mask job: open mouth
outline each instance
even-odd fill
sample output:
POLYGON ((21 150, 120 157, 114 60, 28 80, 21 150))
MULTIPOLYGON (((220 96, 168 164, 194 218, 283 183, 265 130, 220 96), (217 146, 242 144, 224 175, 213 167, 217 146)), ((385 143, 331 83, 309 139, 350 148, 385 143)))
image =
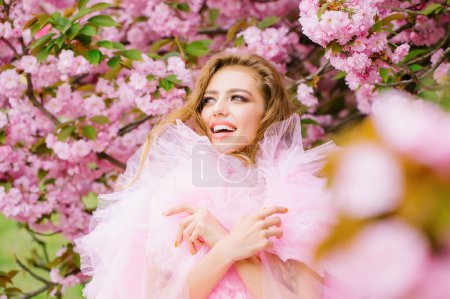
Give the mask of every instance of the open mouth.
POLYGON ((216 125, 211 128, 211 132, 214 134, 223 133, 230 133, 236 131, 237 128, 227 125, 216 125))

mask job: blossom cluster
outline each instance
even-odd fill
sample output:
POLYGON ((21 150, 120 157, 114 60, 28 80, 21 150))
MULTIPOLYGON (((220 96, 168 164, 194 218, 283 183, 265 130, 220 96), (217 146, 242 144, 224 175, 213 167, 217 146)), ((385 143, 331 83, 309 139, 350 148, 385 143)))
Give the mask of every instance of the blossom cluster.
MULTIPOLYGON (((439 223, 432 209, 439 209, 443 218, 449 219, 450 211, 448 200, 450 195, 450 141, 444 137, 450 134, 450 115, 430 104, 413 98, 405 93, 390 91, 381 94, 374 105, 372 117, 358 128, 354 129, 352 140, 347 139, 342 151, 330 161, 332 171, 330 191, 336 208, 343 216, 337 227, 347 226, 347 235, 350 229, 356 233, 347 236, 352 240, 344 248, 338 244, 327 256, 327 262, 331 265, 327 285, 331 290, 346 298, 446 298, 449 294, 444 283, 450 278, 450 253, 449 224, 439 223), (437 294, 436 289, 440 289, 442 293, 437 294)), ((339 238, 347 237, 341 234, 339 238)))

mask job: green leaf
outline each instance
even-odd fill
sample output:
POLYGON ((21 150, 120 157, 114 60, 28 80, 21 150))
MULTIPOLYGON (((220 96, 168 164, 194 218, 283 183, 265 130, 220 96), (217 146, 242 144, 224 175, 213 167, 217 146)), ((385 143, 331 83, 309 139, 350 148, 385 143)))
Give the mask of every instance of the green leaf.
POLYGON ((39 169, 38 172, 38 179, 41 180, 46 177, 49 172, 49 171, 43 169, 39 169))
POLYGON ((46 60, 53 46, 47 46, 49 47, 44 47, 40 49, 36 55, 37 62, 41 62, 46 60))
POLYGON ((97 46, 109 49, 113 49, 114 47, 113 48, 113 43, 111 41, 103 40, 98 42, 97 41, 97 46))
POLYGON ((379 73, 384 83, 388 83, 387 82, 389 78, 389 76, 390 70, 386 68, 380 68, 379 71, 379 73))
POLYGON ((93 12, 104 10, 113 6, 113 5, 109 3, 102 2, 100 3, 94 4, 93 6, 89 7, 89 9, 92 13, 93 12))
POLYGON ((82 197, 82 201, 86 209, 92 210, 96 208, 98 204, 97 196, 94 192, 90 191, 88 194, 82 197))
POLYGON ((116 56, 112 57, 112 58, 108 60, 107 64, 109 67, 114 69, 115 68, 119 65, 120 65, 120 58, 119 56, 116 56))
POLYGON ((91 117, 90 120, 95 123, 100 124, 109 124, 110 122, 109 118, 105 116, 101 115, 98 115, 91 117))
POLYGON ((63 34, 61 34, 58 38, 54 40, 55 44, 59 50, 60 49, 61 49, 65 41, 66 36, 63 34))
POLYGON ((320 22, 321 18, 321 17, 323 14, 327 9, 329 5, 329 2, 327 2, 323 4, 319 9, 317 13, 317 17, 320 22))
POLYGON ((78 6, 78 9, 84 8, 87 4, 89 1, 90 0, 79 0, 78 3, 77 8, 78 6))
POLYGON ((260 29, 263 30, 277 23, 280 19, 279 17, 275 16, 270 16, 265 18, 256 26, 260 29))
POLYGON ((112 27, 117 26, 117 24, 111 16, 105 15, 99 15, 92 17, 87 21, 95 25, 102 27, 112 27))
POLYGON ((53 27, 62 33, 64 33, 72 26, 72 22, 70 20, 63 17, 61 15, 59 12, 56 12, 51 15, 51 18, 53 26, 53 27))
POLYGON ((442 5, 438 3, 431 3, 420 12, 425 15, 429 15, 436 11, 437 9, 442 7, 442 5))
POLYGON ((304 125, 318 125, 318 122, 312 119, 308 118, 303 118, 305 119, 301 119, 301 124, 304 125))
POLYGON ((342 50, 343 46, 339 44, 336 40, 334 40, 328 44, 326 48, 326 51, 330 50, 335 54, 339 53, 342 50))
POLYGON ((418 95, 420 98, 431 102, 436 103, 439 101, 439 97, 437 93, 434 91, 423 91, 418 94, 418 95))
POLYGON ((381 32, 383 28, 382 23, 381 21, 376 21, 378 22, 375 22, 369 30, 370 33, 381 32))
POLYGON ((123 50, 125 50, 125 47, 122 43, 118 42, 112 42, 112 45, 114 49, 123 50))
POLYGON ((235 39, 234 43, 235 47, 239 47, 243 45, 244 45, 245 41, 244 37, 243 36, 239 36, 239 37, 235 39))
POLYGON ((86 52, 85 56, 88 61, 92 64, 95 65, 99 64, 100 60, 101 60, 101 56, 102 56, 100 51, 96 49, 93 49, 86 52))
POLYGON ((413 65, 409 65, 408 67, 412 72, 416 72, 422 70, 423 68, 424 67, 418 64, 411 64, 413 65))
POLYGON ((78 34, 80 30, 80 26, 79 23, 74 23, 69 30, 68 29, 67 35, 69 39, 70 40, 74 39, 77 34, 78 34))
POLYGON ((97 31, 97 30, 95 26, 90 24, 87 24, 81 28, 80 33, 87 36, 92 36, 96 35, 97 31))
POLYGON ((80 9, 79 10, 72 18, 73 21, 77 20, 81 18, 90 13, 98 11, 103 10, 112 6, 112 5, 107 3, 101 2, 103 3, 98 3, 88 8, 84 7, 80 9))
POLYGON ((170 75, 164 78, 167 80, 173 83, 177 84, 181 83, 181 79, 180 81, 176 76, 177 75, 171 74, 173 75, 170 75))
POLYGON ((187 45, 185 49, 186 53, 192 56, 196 57, 200 57, 208 54, 209 50, 208 46, 210 45, 212 41, 208 39, 204 40, 201 40, 195 41, 187 45))
POLYGON ((338 80, 344 78, 347 74, 347 73, 343 71, 339 71, 333 78, 334 80, 338 80))
POLYGON ((422 54, 426 53, 430 51, 430 49, 414 49, 410 51, 409 52, 405 57, 403 61, 403 62, 407 62, 422 54))
POLYGON ((83 136, 91 140, 95 140, 96 138, 96 129, 93 127, 89 125, 85 126, 84 126, 82 130, 83 132, 83 136))
POLYGON ((217 19, 220 14, 220 11, 217 9, 210 9, 208 12, 208 19, 210 24, 214 25, 217 19))
POLYGON ((30 49, 34 49, 38 47, 42 46, 48 42, 55 34, 56 33, 49 33, 45 35, 38 39, 34 42, 33 43, 30 47, 30 49))
POLYGON ((31 26, 30 31, 32 36, 33 36, 39 31, 43 28, 43 26, 37 22, 31 26))
POLYGON ((150 46, 150 48, 148 52, 151 53, 156 53, 160 48, 169 43, 172 42, 172 39, 160 39, 156 41, 150 46))
POLYGON ((76 128, 75 126, 69 126, 64 128, 63 128, 57 136, 57 138, 58 140, 63 142, 67 140, 68 137, 72 135, 76 128))
POLYGON ((4 130, 1 130, 0 133, 0 144, 4 145, 6 142, 6 134, 4 130))
POLYGON ((174 84, 174 83, 170 81, 165 78, 163 78, 159 80, 159 83, 162 88, 167 91, 169 91, 173 88, 174 84))
POLYGON ((186 3, 179 3, 177 6, 178 9, 185 12, 188 12, 190 9, 189 5, 186 3))
POLYGON ((132 60, 136 60, 141 61, 142 59, 142 55, 140 51, 135 49, 128 49, 130 50, 125 50, 118 53, 118 54, 123 55, 123 56, 132 60))

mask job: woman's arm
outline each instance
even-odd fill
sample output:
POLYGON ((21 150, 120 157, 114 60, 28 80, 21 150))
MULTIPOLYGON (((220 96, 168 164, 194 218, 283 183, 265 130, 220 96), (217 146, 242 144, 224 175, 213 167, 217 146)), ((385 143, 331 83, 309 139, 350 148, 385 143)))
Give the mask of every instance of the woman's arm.
POLYGON ((228 255, 225 247, 218 243, 218 244, 211 249, 194 267, 189 274, 188 279, 188 283, 190 298, 199 299, 207 298, 211 292, 228 270, 232 266, 233 262, 228 255))
MULTIPOLYGON (((317 281, 321 280, 320 276, 303 264, 298 262, 291 261, 289 266, 283 263, 277 256, 266 252, 267 261, 270 265, 271 271, 275 273, 284 267, 283 272, 288 266, 290 274, 287 281, 283 281, 283 277, 270 277, 275 279, 271 282, 277 289, 277 293, 281 298, 288 299, 292 298, 311 299, 316 299, 321 298, 321 291, 317 281)), ((264 287, 266 284, 264 281, 264 270, 260 259, 255 256, 234 262, 234 265, 241 279, 254 299, 259 299, 264 298, 264 287)))

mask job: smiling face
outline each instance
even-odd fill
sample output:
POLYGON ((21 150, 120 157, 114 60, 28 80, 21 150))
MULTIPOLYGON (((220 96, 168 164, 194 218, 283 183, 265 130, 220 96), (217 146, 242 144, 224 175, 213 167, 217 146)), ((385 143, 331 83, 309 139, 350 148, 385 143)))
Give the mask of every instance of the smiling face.
POLYGON ((205 91, 202 101, 203 108, 201 112, 201 117, 207 129, 207 134, 212 144, 219 152, 226 153, 231 153, 252 143, 256 136, 257 130, 264 113, 264 99, 257 82, 255 73, 248 68, 241 66, 228 66, 221 69, 214 74, 209 83, 205 91))

